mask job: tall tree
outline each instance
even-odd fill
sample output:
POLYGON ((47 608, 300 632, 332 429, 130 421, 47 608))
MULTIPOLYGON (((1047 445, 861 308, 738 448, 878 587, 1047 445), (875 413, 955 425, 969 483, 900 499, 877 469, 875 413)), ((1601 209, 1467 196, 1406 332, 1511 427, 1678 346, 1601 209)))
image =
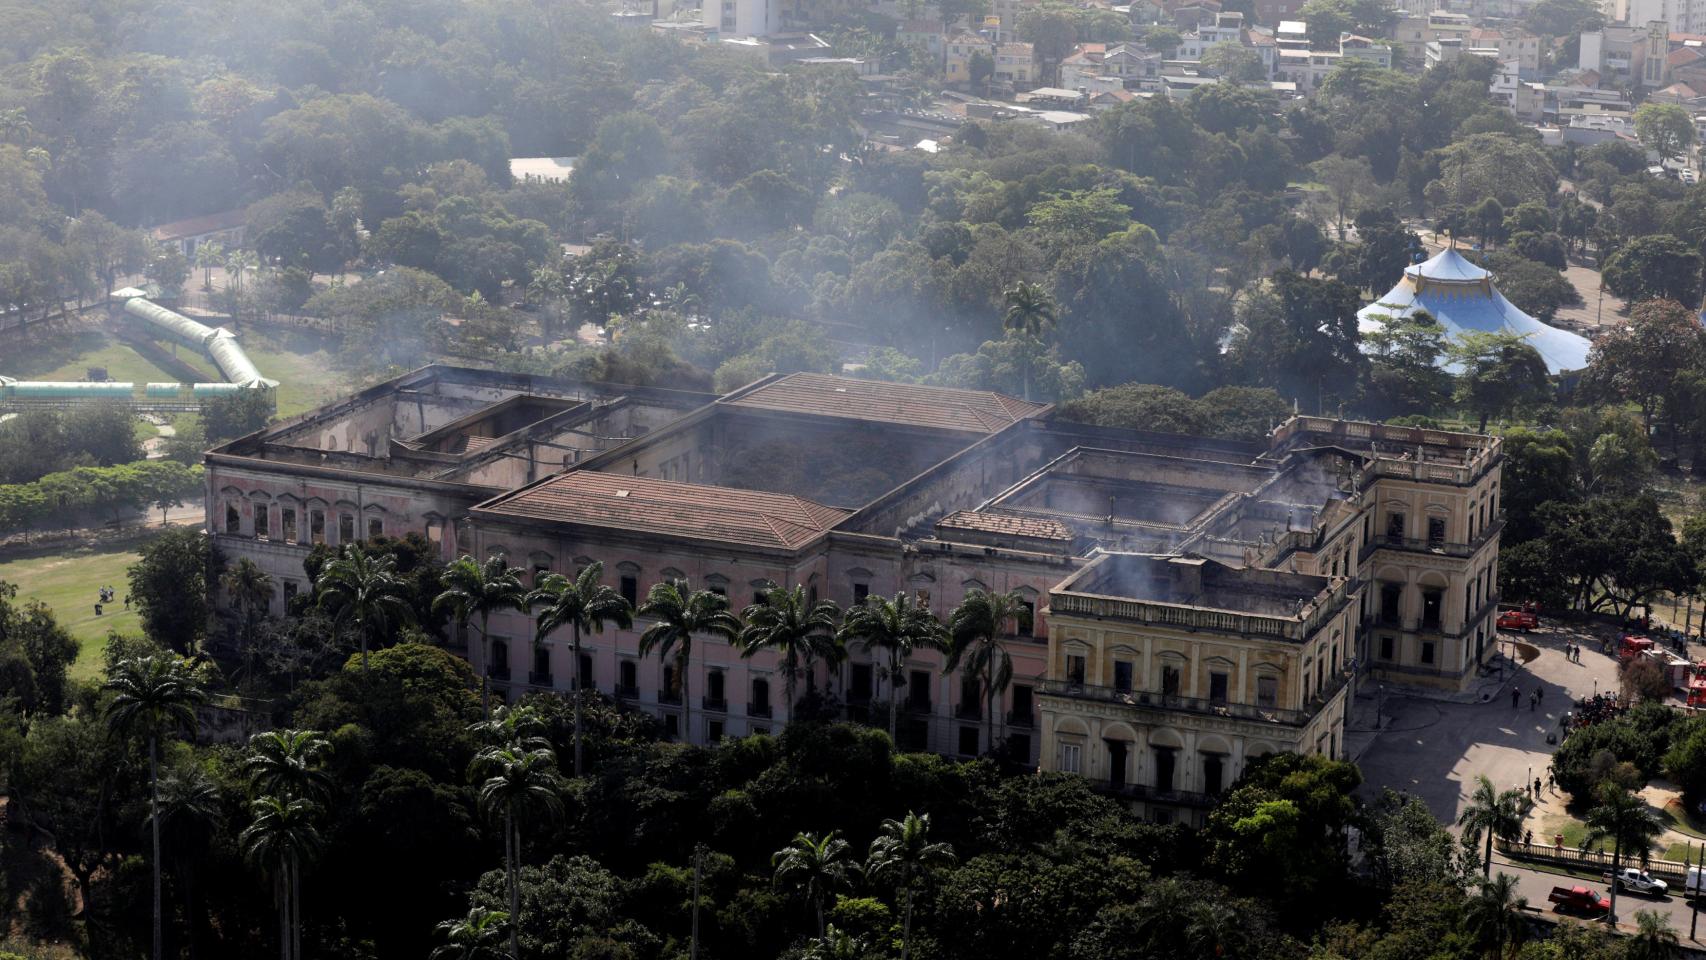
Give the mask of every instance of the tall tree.
POLYGON ((153 958, 162 960, 161 845, 158 756, 160 740, 180 730, 196 731, 197 723, 195 708, 207 698, 186 663, 176 656, 160 653, 122 661, 113 669, 104 688, 114 694, 107 707, 107 720, 115 732, 144 739, 147 745, 150 782, 149 818, 153 845, 152 867, 153 879, 153 958))
POLYGON ((1479 415, 1479 432, 1485 433, 1489 417, 1506 415, 1544 401, 1551 391, 1544 359, 1520 336, 1499 332, 1467 331, 1448 348, 1448 354, 1460 369, 1455 392, 1457 400, 1479 415))
POLYGON ((1513 788, 1499 793, 1486 775, 1477 777, 1477 787, 1468 805, 1458 819, 1458 825, 1467 829, 1476 837, 1485 837, 1484 876, 1489 877, 1494 836, 1513 841, 1520 837, 1523 821, 1533 805, 1525 790, 1513 788))
POLYGON ((793 719, 797 678, 804 660, 809 671, 814 658, 832 653, 831 647, 839 618, 839 607, 831 600, 809 601, 804 587, 797 584, 791 588, 779 587, 772 583, 766 586, 759 601, 745 608, 741 616, 745 623, 738 638, 742 658, 748 658, 761 651, 771 651, 780 657, 789 721, 793 719))
POLYGON ((581 668, 582 633, 600 633, 607 622, 625 630, 632 626, 632 609, 620 592, 601 582, 603 564, 595 561, 584 568, 572 580, 559 574, 548 575, 524 600, 529 609, 538 607, 536 642, 543 643, 551 633, 565 626, 570 627, 573 676, 574 776, 579 777, 583 771, 582 701, 586 695, 581 668))
POLYGON ((198 530, 180 529, 161 534, 143 549, 141 559, 130 567, 127 574, 131 597, 139 609, 145 633, 158 643, 187 656, 205 635, 208 616, 207 588, 211 577, 212 553, 208 538, 198 530))
POLYGON ((994 725, 997 696, 1008 688, 1012 679, 1012 660, 1006 646, 1010 623, 1018 629, 1029 629, 1032 610, 1017 593, 999 593, 973 588, 950 614, 947 627, 952 642, 943 671, 950 673, 960 668, 974 678, 985 699, 985 750, 994 751, 994 725))
POLYGON ((803 897, 814 909, 818 937, 825 935, 825 909, 838 893, 851 889, 855 865, 849 858, 849 845, 832 831, 822 836, 807 832, 798 833, 788 845, 775 853, 772 858, 775 885, 803 897))
MULTIPOLYGON (((1609 838, 1613 841, 1612 873, 1614 877, 1618 873, 1625 850, 1638 851, 1640 860, 1646 860, 1654 843, 1666 832, 1667 827, 1660 815, 1650 808, 1641 796, 1612 781, 1607 781, 1598 788, 1598 805, 1588 811, 1585 820, 1588 829, 1585 841, 1590 844, 1609 838)), ((1610 915, 1615 918, 1619 884, 1614 881, 1610 886, 1610 915)))
POLYGON ((238 837, 246 859, 272 875, 280 929, 281 960, 302 960, 301 933, 301 872, 304 864, 321 850, 323 841, 315 822, 320 809, 310 801, 266 795, 251 802, 252 821, 238 837))
POLYGON ((1661 160, 1669 160, 1686 153, 1696 140, 1697 136, 1692 115, 1680 105, 1648 102, 1637 108, 1634 118, 1637 136, 1643 145, 1659 154, 1661 160))
POLYGON ((324 566, 315 584, 318 608, 329 612, 337 623, 352 625, 359 641, 363 674, 367 671, 370 636, 376 631, 383 631, 413 621, 413 613, 407 582, 396 573, 396 558, 391 554, 371 553, 359 542, 343 546, 337 559, 324 566))
POLYGON ((245 661, 244 670, 246 678, 252 678, 254 671, 252 660, 255 653, 255 629, 272 603, 274 585, 273 579, 248 557, 242 557, 221 575, 220 586, 239 615, 241 630, 241 647, 245 661))
POLYGON ((703 634, 721 639, 733 646, 739 643, 741 623, 729 610, 727 597, 709 590, 692 590, 686 580, 671 580, 652 585, 645 602, 637 610, 638 615, 655 621, 640 637, 639 652, 643 658, 656 651, 661 661, 673 654, 675 679, 683 710, 682 739, 688 742, 692 741, 690 685, 689 680, 694 634, 703 634))
POLYGON ((955 855, 951 844, 929 841, 930 817, 909 811, 903 820, 888 819, 883 822, 879 836, 872 842, 867 860, 866 876, 873 881, 892 883, 902 900, 903 922, 901 960, 909 960, 914 899, 918 882, 930 871, 955 863, 955 855))
POLYGON ((505 843, 505 866, 510 909, 510 956, 519 957, 518 933, 521 919, 519 873, 521 850, 521 820, 537 809, 551 816, 560 811, 562 782, 554 769, 555 757, 548 748, 525 748, 518 744, 485 748, 474 760, 469 771, 476 779, 483 778, 479 787, 479 805, 482 812, 493 821, 501 820, 505 843))
POLYGON ((183 773, 163 776, 159 781, 157 810, 151 821, 158 819, 165 849, 170 851, 184 896, 189 957, 196 958, 197 929, 205 919, 197 912, 195 900, 195 861, 204 857, 223 824, 224 813, 219 790, 208 774, 197 766, 183 773))
POLYGON ((945 651, 948 647, 948 632, 929 609, 918 604, 910 594, 902 590, 891 600, 875 595, 867 597, 863 603, 849 608, 840 631, 840 636, 845 644, 861 644, 869 654, 881 651, 887 661, 881 672, 888 682, 889 716, 888 731, 892 741, 897 736, 898 688, 905 683, 905 662, 916 649, 945 651))
POLYGON ((1527 900, 1517 894, 1517 878, 1502 872, 1498 877, 1481 882, 1477 896, 1469 899, 1465 918, 1467 929, 1474 941, 1485 950, 1488 956, 1501 960, 1514 955, 1529 934, 1529 923, 1524 914, 1527 900))
MULTIPOLYGON (((1042 341, 1051 333, 1058 320, 1058 307, 1052 295, 1039 284, 1021 281, 1003 293, 1003 328, 1010 333, 1018 333, 1042 341)), ((1024 376, 1024 397, 1031 400, 1030 372, 1028 364, 1024 376)))
POLYGON ((252 794, 277 796, 286 799, 305 799, 319 803, 327 801, 333 786, 333 779, 323 767, 326 756, 331 752, 331 744, 316 731, 281 728, 252 736, 249 741, 249 752, 243 763, 252 794))
POLYGON ((482 563, 465 554, 449 565, 442 576, 446 589, 433 600, 432 610, 442 615, 447 612, 456 620, 459 630, 465 631, 470 620, 477 615, 480 622, 482 660, 481 686, 482 706, 486 716, 490 716, 489 676, 490 670, 489 618, 492 613, 504 610, 526 611, 528 593, 521 579, 523 570, 509 566, 503 556, 494 554, 482 563))

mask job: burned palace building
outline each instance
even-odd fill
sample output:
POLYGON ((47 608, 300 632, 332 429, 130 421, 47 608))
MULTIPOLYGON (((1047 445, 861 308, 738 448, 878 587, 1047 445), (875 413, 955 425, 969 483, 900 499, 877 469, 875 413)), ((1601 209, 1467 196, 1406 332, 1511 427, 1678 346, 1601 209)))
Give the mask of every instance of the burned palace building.
MULTIPOLYGON (((430 366, 214 449, 207 454, 208 526, 226 560, 250 557, 282 585, 274 607, 310 588, 302 563, 314 545, 420 532, 443 556, 502 554, 533 577, 604 563, 605 581, 636 602, 658 581, 677 578, 726 594, 737 612, 774 583, 846 606, 904 591, 943 618, 973 589, 1017 594, 1035 614, 1004 640, 1013 673, 992 714, 974 681, 944 673, 941 654, 921 651, 890 677, 882 652, 853 648, 844 664, 816 663, 798 685, 826 691, 847 716, 885 726, 894 696, 902 747, 973 756, 998 745, 1027 764, 1088 774, 1158 818, 1192 818, 1238 776, 1246 759, 1279 750, 1341 755, 1347 702, 1366 680, 1454 689, 1465 687, 1494 648, 1501 450, 1496 437, 1296 416, 1254 443, 1094 427, 1062 419, 1051 407, 989 392, 803 374, 771 376, 722 396, 430 366)), ((697 742, 778 729, 791 715, 778 662, 767 651, 748 657, 715 639, 696 643, 689 678, 638 652, 640 623, 584 638, 579 673, 587 687, 660 717, 669 735, 697 742)), ((489 653, 469 643, 465 655, 505 694, 571 689, 576 672, 565 637, 534 643, 534 625, 521 614, 494 614, 489 653)))

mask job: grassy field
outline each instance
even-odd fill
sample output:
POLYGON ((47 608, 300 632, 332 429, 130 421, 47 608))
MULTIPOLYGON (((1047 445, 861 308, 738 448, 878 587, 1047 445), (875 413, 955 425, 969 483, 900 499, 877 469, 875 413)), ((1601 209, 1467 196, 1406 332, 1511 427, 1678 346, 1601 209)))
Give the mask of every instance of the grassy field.
MULTIPOLYGON (((295 416, 352 391, 354 384, 350 377, 333 367, 333 355, 324 338, 309 333, 263 330, 245 326, 238 334, 239 342, 264 376, 280 381, 277 400, 279 417, 295 416)), ((104 367, 112 380, 135 382, 173 382, 179 379, 123 344, 96 330, 80 330, 17 350, 0 359, 0 373, 21 379, 78 381, 85 378, 89 367, 104 367)), ((210 360, 191 349, 179 346, 176 356, 201 372, 209 383, 223 380, 210 360)), ((139 431, 139 437, 154 436, 154 430, 139 431)))
POLYGON ((140 633, 140 622, 135 611, 124 612, 123 597, 128 593, 126 570, 136 560, 143 541, 131 541, 120 546, 64 552, 13 559, 0 559, 0 579, 18 586, 19 600, 39 600, 53 609, 59 622, 80 642, 81 652, 71 674, 77 679, 88 679, 98 675, 108 633, 114 630, 124 633, 140 633), (93 608, 101 585, 115 588, 120 601, 107 607, 103 615, 96 618, 93 608))
POLYGON ((262 330, 247 326, 237 334, 239 342, 263 375, 280 382, 277 393, 278 414, 281 418, 294 416, 327 403, 353 390, 355 385, 351 377, 334 368, 334 357, 324 338, 310 333, 262 330))
MULTIPOLYGON (((98 331, 80 330, 14 351, 0 362, 0 372, 15 378, 56 381, 85 379, 88 367, 105 367, 110 379, 137 383, 178 381, 178 377, 163 370, 125 345, 98 331)), ((217 379, 212 363, 185 348, 180 348, 177 355, 186 362, 206 372, 210 379, 217 379)))

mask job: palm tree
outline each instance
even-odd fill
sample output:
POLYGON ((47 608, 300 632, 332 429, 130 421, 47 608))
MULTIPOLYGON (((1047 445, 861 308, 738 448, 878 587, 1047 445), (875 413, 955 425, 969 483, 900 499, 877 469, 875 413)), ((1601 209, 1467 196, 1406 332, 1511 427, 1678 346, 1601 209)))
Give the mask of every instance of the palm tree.
POLYGON ((839 892, 851 889, 855 866, 848 858, 848 844, 833 831, 821 837, 807 832, 798 833, 789 845, 776 852, 772 858, 775 885, 802 896, 811 904, 815 912, 818 938, 825 936, 825 904, 839 892))
POLYGON ((985 727, 986 749, 993 750, 995 700, 1012 682, 1012 661, 1006 647, 1005 628, 1010 621, 1026 628, 1030 620, 1030 609, 1017 593, 995 593, 973 588, 950 614, 947 627, 952 641, 943 671, 949 673, 962 668, 975 680, 983 693, 986 704, 985 727))
MULTIPOLYGON (((1622 853, 1626 847, 1640 852, 1643 860, 1647 857, 1654 843, 1666 830, 1664 823, 1640 796, 1608 780, 1599 787, 1600 804, 1589 811, 1584 819, 1588 829, 1585 842, 1591 844, 1609 837, 1613 840, 1612 874, 1615 879, 1619 870, 1622 853)), ((1614 879, 1610 887, 1610 922, 1615 922, 1618 884, 1614 879)))
POLYGON ((245 557, 224 572, 219 582, 242 619, 242 646, 246 665, 245 674, 252 678, 253 666, 251 662, 254 652, 254 631, 260 619, 271 605, 274 580, 249 558, 245 557))
POLYGON ((889 684, 889 733, 892 741, 896 737, 898 702, 897 690, 904 682, 904 663, 915 650, 933 650, 944 651, 948 649, 948 633, 938 619, 926 608, 917 604, 910 595, 903 591, 890 600, 877 596, 868 596, 864 603, 849 608, 839 634, 845 644, 858 643, 869 653, 880 650, 886 654, 887 665, 883 668, 889 684))
POLYGON ((115 693, 106 710, 109 725, 118 734, 143 738, 147 742, 150 778, 149 822, 151 827, 153 854, 152 868, 153 876, 153 957, 158 960, 162 957, 161 825, 159 811, 158 745, 161 739, 180 729, 188 729, 193 734, 197 727, 195 707, 205 701, 206 694, 193 676, 186 662, 170 654, 162 653, 122 661, 115 666, 104 689, 115 693))
POLYGON ((480 786, 478 800, 481 811, 494 823, 501 814, 504 833, 506 882, 510 907, 510 955, 519 958, 518 934, 520 908, 518 875, 521 850, 520 820, 532 809, 542 809, 550 816, 561 810, 560 792, 564 785, 553 768, 555 757, 548 748, 527 749, 516 745, 487 747, 477 755, 470 767, 471 777, 484 779, 480 786))
POLYGON ((413 616, 408 584, 397 574, 395 557, 388 554, 368 553, 360 543, 351 543, 341 548, 339 557, 324 567, 315 583, 319 609, 329 610, 337 624, 351 623, 359 640, 363 675, 367 675, 369 639, 371 630, 412 622, 413 616))
POLYGON ((720 638, 734 646, 738 642, 741 626, 739 620, 727 609, 728 601, 725 596, 709 590, 691 590, 686 580, 673 580, 654 584, 636 614, 656 621, 640 636, 639 653, 643 658, 656 650, 661 661, 674 653, 675 675, 683 710, 682 738, 691 741, 691 707, 688 670, 691 664, 693 638, 696 633, 720 638))
POLYGON ((482 648, 481 694, 484 714, 490 717, 489 676, 491 670, 489 642, 489 616, 499 610, 514 610, 526 613, 528 593, 521 579, 523 572, 520 568, 510 567, 501 555, 493 554, 482 563, 465 554, 447 566, 443 578, 446 588, 433 601, 432 608, 435 614, 450 612, 463 632, 474 615, 479 617, 482 648))
POLYGON ((324 758, 331 750, 331 744, 316 730, 278 729, 250 737, 250 752, 243 765, 248 775, 250 789, 254 795, 271 794, 287 799, 305 799, 323 803, 332 791, 332 778, 321 766, 324 758))
POLYGON ((23 108, 0 109, 0 142, 22 144, 28 141, 33 129, 32 124, 23 108))
POLYGON ((535 708, 525 704, 511 705, 500 704, 493 708, 492 716, 468 725, 468 731, 486 746, 496 747, 507 746, 532 749, 550 746, 549 740, 542 734, 547 725, 535 708))
POLYGON ((201 768, 192 766, 183 774, 168 774, 159 780, 157 810, 150 820, 150 827, 157 820, 166 847, 172 851, 172 858, 177 868, 185 899, 184 915, 189 925, 188 938, 189 956, 196 957, 196 931, 198 920, 194 898, 194 861, 206 852, 209 840, 224 819, 219 789, 201 768))
POLYGON ((566 625, 570 627, 574 686, 573 709, 574 744, 574 775, 579 778, 583 771, 582 724, 582 701, 584 694, 584 680, 581 670, 581 645, 583 632, 600 633, 607 621, 623 629, 632 627, 632 608, 619 591, 601 583, 603 563, 593 562, 579 572, 573 580, 558 574, 550 574, 524 599, 528 608, 544 605, 537 617, 536 642, 543 642, 551 632, 566 625))
POLYGON ((1476 943, 1484 949, 1489 957, 1498 958, 1508 955, 1513 955, 1527 937, 1529 928, 1523 913, 1527 906, 1527 900, 1517 894, 1517 878, 1502 872, 1498 877, 1481 882, 1478 896, 1469 899, 1465 918, 1467 929, 1476 943))
POLYGON ((761 650, 773 651, 779 654, 790 721, 794 710, 796 685, 802 659, 809 663, 818 656, 833 657, 832 646, 839 614, 839 607, 831 600, 808 601, 804 586, 781 588, 772 583, 766 586, 759 601, 745 608, 742 615, 746 625, 738 635, 742 658, 749 658, 761 650))
POLYGON ((204 270, 204 277, 203 290, 208 291, 212 290, 211 281, 211 271, 214 267, 223 265, 225 250, 222 244, 212 241, 197 244, 195 251, 195 264, 204 270))
POLYGON ((319 810, 311 801, 267 795, 254 800, 250 806, 255 819, 238 837, 246 859, 272 874, 280 926, 281 960, 298 960, 302 957, 300 902, 302 865, 319 850, 322 840, 313 821, 319 810))
POLYGON ((1484 835, 1486 844, 1484 863, 1484 877, 1489 877, 1494 836, 1513 841, 1521 836, 1523 822, 1532 806, 1532 801, 1522 789, 1512 789, 1499 793, 1485 775, 1477 777, 1478 786, 1467 807, 1459 817, 1458 825, 1467 829, 1477 836, 1484 835))
POLYGON ((1629 960, 1673 960, 1679 952, 1679 939, 1676 931, 1671 928, 1669 918, 1654 910, 1637 910, 1634 915, 1637 929, 1625 942, 1625 957, 1629 960))
POLYGON ((908 960, 915 888, 918 880, 930 870, 951 865, 955 860, 955 854, 950 844, 929 841, 930 816, 909 811, 903 820, 886 819, 881 826, 879 836, 872 842, 867 859, 866 875, 871 879, 892 881, 903 900, 903 932, 901 960, 908 960))
POLYGON ((435 948, 430 955, 430 960, 513 960, 512 955, 506 952, 498 945, 504 935, 509 919, 508 913, 476 906, 470 909, 465 917, 441 921, 435 929, 449 941, 435 948))
MULTIPOLYGON (((1003 330, 1042 341, 1057 322, 1058 308, 1054 298, 1039 284, 1021 281, 1003 293, 1003 330)), ((1030 364, 1026 363, 1024 374, 1024 392, 1026 401, 1031 399, 1030 376, 1030 364)))

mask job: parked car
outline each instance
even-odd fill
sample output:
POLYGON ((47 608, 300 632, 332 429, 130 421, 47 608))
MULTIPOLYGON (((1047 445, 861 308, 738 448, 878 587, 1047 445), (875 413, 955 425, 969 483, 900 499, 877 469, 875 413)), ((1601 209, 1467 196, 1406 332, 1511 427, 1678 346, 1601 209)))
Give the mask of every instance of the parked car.
POLYGON ((1668 885, 1665 881, 1654 878, 1645 871, 1633 867, 1623 868, 1616 873, 1614 881, 1621 891, 1660 897, 1668 895, 1668 885))
POLYGON ((1555 911, 1590 915, 1608 913, 1611 905, 1608 898, 1585 886, 1577 886, 1571 887, 1557 886, 1552 888, 1547 900, 1553 904, 1555 911))

